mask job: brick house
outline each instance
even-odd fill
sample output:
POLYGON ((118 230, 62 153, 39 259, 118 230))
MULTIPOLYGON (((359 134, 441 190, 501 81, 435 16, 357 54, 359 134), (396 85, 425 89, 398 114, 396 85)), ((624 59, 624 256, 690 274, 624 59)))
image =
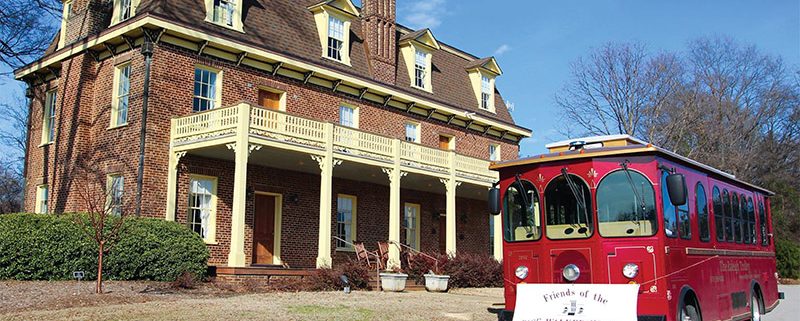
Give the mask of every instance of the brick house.
MULTIPOLYGON (((41 59, 16 71, 16 78, 28 82, 31 101, 26 169, 25 210, 50 214, 85 210, 74 189, 82 183, 76 171, 89 166, 107 177, 113 196, 110 205, 134 198, 141 215, 182 222, 202 236, 211 251, 210 265, 237 267, 264 264, 304 268, 325 267, 354 254, 348 242, 361 241, 373 248, 378 241, 392 240, 422 251, 500 253, 499 222, 485 211, 486 190, 499 177, 487 168, 491 161, 518 158, 519 142, 532 132, 515 124, 494 84, 502 72, 494 58, 479 58, 438 41, 430 30, 412 30, 396 23, 395 0, 364 0, 360 9, 350 1, 242 0, 65 0, 61 31, 41 59)), ((391 246, 390 263, 399 263, 398 246, 391 246)))

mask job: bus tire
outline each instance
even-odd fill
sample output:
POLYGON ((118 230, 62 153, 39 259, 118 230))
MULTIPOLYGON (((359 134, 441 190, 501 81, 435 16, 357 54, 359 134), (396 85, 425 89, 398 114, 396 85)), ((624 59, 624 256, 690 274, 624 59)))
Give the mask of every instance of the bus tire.
POLYGON ((761 321, 764 313, 763 307, 762 300, 760 296, 756 290, 751 291, 751 316, 750 321, 761 321))
POLYGON ((696 307, 691 303, 684 303, 681 308, 680 313, 680 321, 703 321, 696 307))

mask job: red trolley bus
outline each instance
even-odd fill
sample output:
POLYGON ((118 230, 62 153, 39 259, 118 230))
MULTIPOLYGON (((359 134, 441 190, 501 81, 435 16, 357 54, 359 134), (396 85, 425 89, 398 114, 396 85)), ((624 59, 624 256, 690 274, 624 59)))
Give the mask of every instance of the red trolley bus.
POLYGON ((512 320, 517 302, 517 285, 521 283, 580 284, 639 284, 637 320, 759 320, 778 305, 779 298, 770 209, 770 191, 744 182, 727 173, 625 135, 615 135, 549 144, 550 154, 495 164, 491 167, 500 172, 500 183, 489 193, 490 212, 503 215, 503 248, 505 284, 505 309, 498 312, 500 320, 512 320))

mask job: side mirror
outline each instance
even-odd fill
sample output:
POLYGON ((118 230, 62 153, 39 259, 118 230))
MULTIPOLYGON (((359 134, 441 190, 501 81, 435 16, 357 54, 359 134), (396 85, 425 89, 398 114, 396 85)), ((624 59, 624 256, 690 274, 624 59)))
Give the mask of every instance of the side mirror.
POLYGON ((668 192, 670 199, 671 203, 675 206, 684 206, 687 202, 687 195, 688 193, 686 185, 686 180, 684 174, 669 174, 666 179, 668 192))
POLYGON ((493 215, 498 215, 501 213, 500 200, 500 190, 496 185, 489 189, 488 196, 488 206, 489 212, 493 215))

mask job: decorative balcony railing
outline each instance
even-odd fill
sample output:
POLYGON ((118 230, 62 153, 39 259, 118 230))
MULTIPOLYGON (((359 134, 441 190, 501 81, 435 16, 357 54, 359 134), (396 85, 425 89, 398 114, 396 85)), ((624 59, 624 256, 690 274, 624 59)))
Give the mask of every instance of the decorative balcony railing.
POLYGON ((484 182, 495 182, 498 177, 496 172, 489 170, 490 161, 462 155, 450 151, 433 148, 410 142, 402 141, 344 126, 332 125, 332 132, 328 134, 327 123, 319 121, 291 115, 277 111, 241 104, 236 106, 211 110, 172 120, 172 141, 175 146, 190 145, 194 143, 232 137, 237 134, 242 121, 250 120, 246 130, 250 135, 280 142, 325 150, 329 137, 332 141, 333 152, 389 163, 393 162, 399 145, 399 160, 402 166, 410 167, 442 174, 449 173, 452 169, 457 176, 484 182), (241 115, 248 110, 250 115, 241 115))

